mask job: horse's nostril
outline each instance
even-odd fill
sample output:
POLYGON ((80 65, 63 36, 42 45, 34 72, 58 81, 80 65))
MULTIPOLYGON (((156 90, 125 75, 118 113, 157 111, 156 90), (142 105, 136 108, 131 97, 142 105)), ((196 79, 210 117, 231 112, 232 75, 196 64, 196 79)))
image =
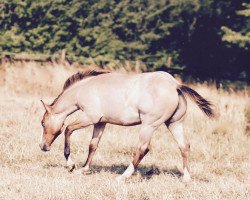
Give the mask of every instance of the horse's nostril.
POLYGON ((50 147, 45 144, 39 144, 40 147, 42 151, 49 151, 50 149, 50 147))
POLYGON ((50 151, 50 147, 46 145, 45 148, 46 150, 44 151, 50 151))

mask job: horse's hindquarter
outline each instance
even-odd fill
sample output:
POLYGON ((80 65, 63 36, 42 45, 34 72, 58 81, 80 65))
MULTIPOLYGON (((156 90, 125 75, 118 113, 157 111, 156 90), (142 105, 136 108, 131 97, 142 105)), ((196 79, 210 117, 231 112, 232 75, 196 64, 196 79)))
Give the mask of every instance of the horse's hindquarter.
POLYGON ((156 73, 148 73, 133 75, 111 73, 109 74, 105 74, 94 77, 83 85, 78 96, 79 102, 83 108, 84 112, 95 121, 102 120, 100 121, 122 125, 132 125, 141 123, 141 118, 140 114, 145 115, 155 115, 156 118, 165 117, 172 114, 176 107, 179 102, 174 103, 178 97, 175 86, 170 84, 162 74, 156 73))
POLYGON ((179 99, 177 89, 178 82, 170 75, 166 73, 162 72, 155 72, 153 73, 148 73, 149 75, 144 77, 142 82, 141 93, 139 101, 139 109, 141 113, 141 119, 145 124, 149 124, 157 127, 158 126, 163 123, 170 118, 177 108, 179 99))

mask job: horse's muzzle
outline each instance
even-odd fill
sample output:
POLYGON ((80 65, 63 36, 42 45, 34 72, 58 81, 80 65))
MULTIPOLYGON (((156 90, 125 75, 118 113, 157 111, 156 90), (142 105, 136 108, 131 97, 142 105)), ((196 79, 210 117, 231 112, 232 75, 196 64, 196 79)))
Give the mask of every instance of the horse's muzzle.
POLYGON ((50 151, 50 147, 47 145, 43 143, 39 144, 39 145, 42 151, 50 151))

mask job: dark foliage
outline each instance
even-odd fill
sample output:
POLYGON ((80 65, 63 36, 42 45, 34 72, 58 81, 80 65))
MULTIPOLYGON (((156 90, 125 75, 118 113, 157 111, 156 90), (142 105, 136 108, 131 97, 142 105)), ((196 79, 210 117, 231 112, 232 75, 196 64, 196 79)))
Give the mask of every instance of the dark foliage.
POLYGON ((13 1, 1 0, 0 5, 0 57, 17 53, 37 53, 47 55, 54 55, 66 49, 68 60, 80 60, 84 62, 85 58, 91 58, 99 64, 107 64, 111 62, 119 62, 140 60, 146 64, 149 70, 165 70, 182 72, 204 80, 208 78, 221 79, 249 80, 249 69, 250 57, 249 50, 250 42, 246 38, 250 31, 250 18, 248 14, 238 14, 237 12, 246 9, 246 5, 241 1, 209 0, 161 0, 157 1, 151 0, 73 0, 17 0, 13 1), (235 34, 231 37, 236 37, 238 32, 244 40, 232 39, 228 32, 235 34), (172 61, 171 69, 168 68, 170 57, 172 61))

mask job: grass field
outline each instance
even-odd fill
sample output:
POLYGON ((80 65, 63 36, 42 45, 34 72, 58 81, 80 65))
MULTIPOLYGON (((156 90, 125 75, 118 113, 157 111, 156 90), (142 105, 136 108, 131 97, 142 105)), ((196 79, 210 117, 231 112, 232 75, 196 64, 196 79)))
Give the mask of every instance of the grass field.
MULTIPOLYGON (((171 135, 163 125, 154 135, 152 141, 151 150, 141 163, 136 173, 124 183, 118 184, 114 178, 123 172, 132 159, 138 139, 139 126, 133 127, 121 127, 109 125, 106 130, 93 160, 93 173, 89 175, 82 175, 78 169, 71 173, 64 168, 65 162, 63 154, 64 138, 62 134, 54 143, 50 152, 42 152, 38 145, 42 129, 40 122, 44 111, 39 99, 43 99, 49 103, 55 98, 60 91, 66 78, 76 70, 70 66, 66 67, 58 65, 44 66, 37 67, 35 63, 22 63, 10 64, 6 63, 0 66, 0 128, 0 199, 91 199, 160 199, 164 200, 177 199, 250 199, 250 132, 249 128, 250 112, 249 95, 247 91, 233 92, 218 91, 213 86, 193 85, 192 87, 215 104, 216 110, 221 115, 215 120, 210 120, 203 115, 192 102, 188 101, 188 112, 185 122, 185 133, 191 144, 190 162, 192 181, 187 184, 181 181, 182 162, 180 153, 176 144, 171 135)), ((88 146, 91 135, 92 127, 75 132, 72 136, 72 157, 79 166, 86 159, 88 146)), ((68 122, 80 116, 76 113, 68 122)))

